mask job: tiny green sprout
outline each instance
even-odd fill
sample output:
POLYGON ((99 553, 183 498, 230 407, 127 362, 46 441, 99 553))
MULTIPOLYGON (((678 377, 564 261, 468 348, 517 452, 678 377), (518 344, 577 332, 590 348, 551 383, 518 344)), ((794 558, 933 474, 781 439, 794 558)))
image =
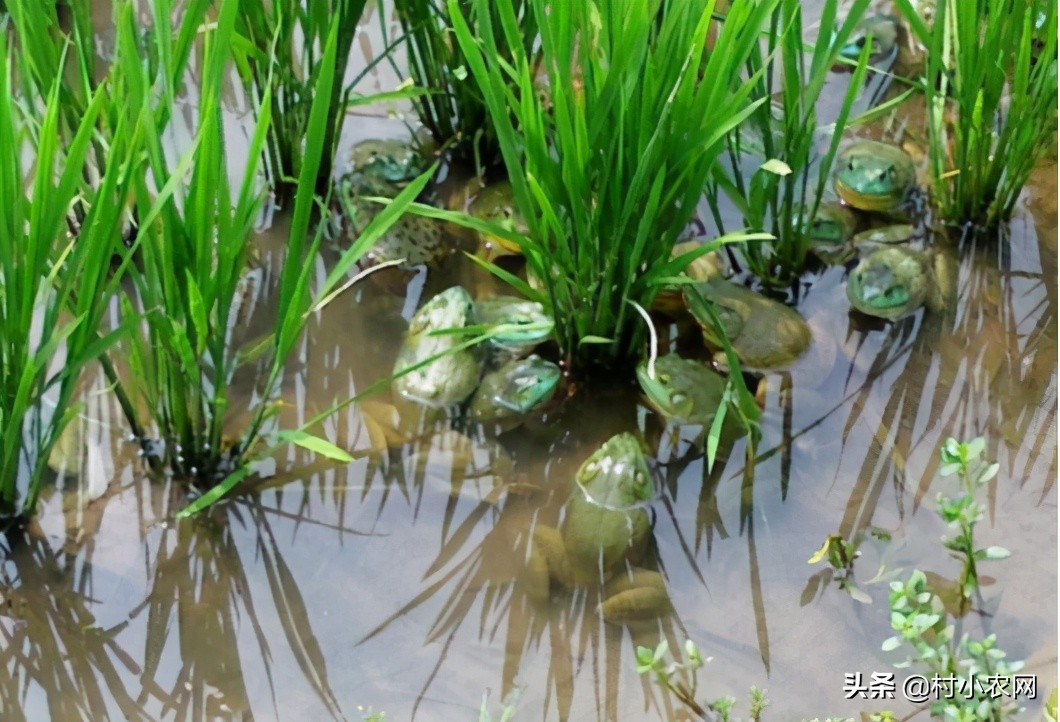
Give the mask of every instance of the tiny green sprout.
POLYGON ((685 654, 688 665, 691 669, 697 669, 703 665, 703 660, 698 646, 692 639, 687 639, 685 642, 685 654))

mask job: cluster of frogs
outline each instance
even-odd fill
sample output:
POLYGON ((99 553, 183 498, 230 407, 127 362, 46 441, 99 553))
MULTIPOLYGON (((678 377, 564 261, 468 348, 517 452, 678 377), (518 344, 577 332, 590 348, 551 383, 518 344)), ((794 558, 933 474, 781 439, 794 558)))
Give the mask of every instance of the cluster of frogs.
POLYGON ((946 254, 914 249, 909 242, 915 228, 907 222, 894 223, 854 234, 858 221, 855 212, 889 221, 909 221, 904 208, 917 191, 915 166, 910 156, 900 148, 877 141, 859 139, 839 155, 833 177, 834 188, 844 203, 824 203, 819 208, 809 231, 816 251, 826 260, 844 260, 857 252, 864 256, 848 277, 846 292, 852 306, 862 313, 890 320, 903 318, 923 306, 934 312, 946 308, 953 290, 952 259, 946 254))
MULTIPOLYGON (((428 300, 412 317, 394 368, 393 391, 402 398, 429 409, 463 407, 469 420, 504 432, 549 404, 563 376, 558 366, 532 352, 552 334, 554 323, 540 303, 510 296, 476 299, 464 288, 456 285, 428 300)), ((665 584, 658 572, 638 567, 652 534, 647 505, 655 491, 643 441, 628 432, 611 438, 585 460, 575 474, 560 527, 535 527, 525 575, 543 597, 551 587, 604 582, 600 610, 605 619, 616 621, 658 616, 670 608, 665 584)), ((808 347, 812 336, 806 322, 794 309, 726 279, 718 259, 706 255, 685 269, 691 283, 661 293, 653 311, 665 314, 682 314, 698 323, 705 347, 714 353, 714 365, 672 353, 639 365, 636 375, 648 405, 674 423, 710 427, 725 397, 725 354, 716 330, 719 323, 743 369, 761 371, 786 367, 808 347), (693 297, 710 299, 714 314, 706 314, 693 297)), ((916 185, 914 163, 902 149, 874 141, 855 141, 839 157, 833 183, 842 202, 821 203, 809 228, 816 253, 830 261, 846 261, 859 251, 867 254, 850 275, 847 290, 852 306, 865 313, 894 320, 924 305, 934 308, 943 304, 934 255, 907 247, 913 228, 905 222, 855 234, 860 213, 895 220, 916 185)), ((393 197, 427 166, 407 142, 367 141, 353 148, 350 171, 338 182, 339 234, 354 239, 383 207, 362 199, 372 195, 393 197)), ((436 264, 453 251, 438 220, 406 213, 376 245, 363 263, 436 264)), ((525 230, 506 182, 466 188, 450 206, 516 231, 525 230)), ((477 236, 479 256, 518 253, 520 248, 504 239, 482 233, 477 236)), ((695 246, 676 247, 675 256, 695 246)))

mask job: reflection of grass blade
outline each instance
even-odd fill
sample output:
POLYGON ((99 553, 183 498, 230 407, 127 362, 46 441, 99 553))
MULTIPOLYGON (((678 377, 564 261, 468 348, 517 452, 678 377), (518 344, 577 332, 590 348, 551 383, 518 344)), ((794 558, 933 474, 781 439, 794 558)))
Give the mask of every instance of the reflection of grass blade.
POLYGON ((261 555, 272 596, 290 651, 294 656, 303 675, 335 719, 342 719, 342 714, 339 704, 328 682, 324 655, 313 633, 305 603, 293 575, 280 553, 267 521, 259 507, 251 507, 259 532, 257 548, 261 555))

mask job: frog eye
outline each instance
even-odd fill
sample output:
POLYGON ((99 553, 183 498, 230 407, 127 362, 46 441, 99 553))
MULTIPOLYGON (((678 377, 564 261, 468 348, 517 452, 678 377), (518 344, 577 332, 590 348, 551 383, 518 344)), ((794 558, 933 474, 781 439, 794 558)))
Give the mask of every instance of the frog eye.
POLYGON ((886 178, 890 181, 895 180, 896 172, 896 167, 892 165, 887 168, 885 172, 886 178))
POLYGON ((863 48, 867 39, 866 36, 861 36, 853 43, 858 49, 863 48))
POLYGON ((847 162, 847 169, 850 171, 854 171, 858 168, 854 158, 849 158, 847 162))

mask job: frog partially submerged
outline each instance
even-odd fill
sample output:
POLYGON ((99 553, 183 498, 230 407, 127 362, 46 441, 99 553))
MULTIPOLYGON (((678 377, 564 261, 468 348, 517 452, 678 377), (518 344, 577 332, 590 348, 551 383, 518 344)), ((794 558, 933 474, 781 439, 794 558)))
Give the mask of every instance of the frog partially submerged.
MULTIPOLYGON (((395 197, 401 189, 425 170, 427 164, 418 151, 407 141, 389 140, 368 140, 358 144, 351 149, 349 169, 337 182, 334 209, 338 214, 338 238, 349 244, 354 243, 368 225, 386 206, 364 199, 370 196, 395 197)), ((413 214, 405 214, 394 223, 365 255, 360 263, 364 267, 392 261, 401 261, 404 267, 436 263, 452 253, 454 247, 445 241, 441 224, 436 220, 413 214)))
POLYGON ((690 296, 698 293, 713 303, 726 336, 741 364, 748 370, 767 370, 787 366, 805 351, 812 339, 809 327, 798 312, 782 304, 722 278, 713 278, 703 282, 684 287, 684 295, 689 309, 702 330, 704 344, 715 352, 715 361, 722 366, 726 365, 722 341, 718 338, 710 316, 704 313, 699 302, 690 296))
MULTIPOLYGON (((528 231, 527 224, 515 206, 513 191, 509 181, 501 181, 486 186, 478 191, 468 208, 469 214, 480 219, 497 223, 507 230, 526 235, 528 231)), ((496 235, 479 233, 480 243, 514 254, 522 254, 522 248, 510 240, 496 235)))
POLYGON ((636 368, 637 379, 649 405, 663 416, 680 424, 697 424, 710 427, 724 399, 726 379, 707 365, 697 360, 682 358, 674 352, 655 359, 654 367, 650 372, 646 361, 642 361, 636 368))
POLYGON ((471 398, 468 407, 468 416, 475 422, 481 424, 491 424, 503 431, 513 428, 526 416, 547 403, 556 391, 562 373, 557 365, 536 355, 523 358, 515 358, 494 370, 487 372, 471 398))
POLYGON ((434 335, 434 332, 452 329, 462 329, 477 323, 474 301, 463 287, 454 286, 432 298, 412 316, 407 334, 398 356, 393 373, 398 374, 438 354, 446 353, 419 368, 394 379, 393 388, 398 395, 408 400, 430 407, 440 407, 460 403, 469 397, 478 385, 484 367, 485 359, 481 348, 477 345, 461 349, 456 348, 466 340, 467 334, 446 334, 434 335))
MULTIPOLYGON (((854 253, 851 242, 857 227, 857 218, 849 208, 838 202, 828 201, 819 204, 813 217, 805 225, 805 232, 810 244, 810 251, 826 263, 842 263, 852 257, 854 253)), ((808 209, 803 212, 808 214, 808 209)))
POLYGON ((552 581, 566 587, 607 583, 603 588, 603 598, 598 608, 604 619, 613 622, 624 622, 661 616, 670 610, 670 601, 662 576, 656 572, 635 567, 645 555, 651 540, 651 525, 647 505, 654 495, 654 487, 644 451, 638 439, 630 433, 620 433, 607 441, 583 462, 576 474, 560 529, 539 525, 534 530, 528 568, 528 580, 534 592, 545 597, 552 581))
POLYGON ((836 191, 842 200, 856 209, 886 214, 893 219, 904 219, 908 216, 902 211, 902 207, 916 190, 916 169, 912 158, 901 148, 874 140, 859 140, 850 145, 839 155, 833 175, 833 183, 836 191))
POLYGON ((952 260, 945 254, 932 251, 919 251, 906 247, 884 247, 873 252, 861 261, 847 280, 847 296, 853 306, 862 313, 890 320, 896 320, 914 312, 922 305, 933 311, 943 311, 951 305, 955 287, 952 260))
POLYGON ((866 43, 870 43, 869 65, 879 67, 892 63, 897 55, 898 41, 900 25, 897 18, 893 15, 876 13, 865 16, 858 24, 839 52, 840 57, 852 62, 857 62, 866 43))
POLYGON ((546 311, 541 303, 518 297, 502 295, 478 300, 476 306, 479 322, 493 326, 502 326, 510 327, 491 336, 490 343, 504 357, 523 356, 550 337, 554 329, 554 320, 546 311))

